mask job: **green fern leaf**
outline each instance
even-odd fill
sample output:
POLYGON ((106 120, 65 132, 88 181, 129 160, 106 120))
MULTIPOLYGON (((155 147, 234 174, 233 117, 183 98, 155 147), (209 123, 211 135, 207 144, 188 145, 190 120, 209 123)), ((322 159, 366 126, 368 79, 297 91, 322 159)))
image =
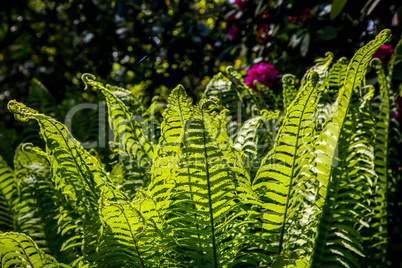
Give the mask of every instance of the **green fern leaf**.
MULTIPOLYGON (((48 90, 40 81, 33 77, 30 84, 28 96, 26 102, 28 106, 40 111, 51 116, 55 116, 56 107, 55 106, 55 101, 53 97, 48 90)), ((30 122, 24 126, 22 133, 22 143, 30 142, 35 144, 40 147, 44 148, 44 142, 40 139, 38 134, 40 130, 37 124, 34 124, 34 122, 30 122)))
POLYGON ((41 268, 66 267, 70 267, 57 261, 53 257, 49 255, 44 253, 35 243, 29 236, 22 234, 11 232, 4 233, 0 232, 0 259, 1 267, 5 268, 18 267, 41 268))
MULTIPOLYGON (((173 165, 174 167, 176 159, 179 157, 179 144, 184 140, 186 123, 192 117, 192 100, 187 96, 183 87, 180 85, 173 90, 168 99, 168 104, 166 109, 163 113, 164 120, 161 126, 161 135, 158 146, 155 151, 151 172, 152 176, 151 183, 147 190, 151 191, 155 196, 158 193, 168 196, 169 194, 169 189, 173 186, 170 181, 166 181, 166 177, 171 171, 173 165)), ((163 200, 166 197, 162 197, 163 200)))
MULTIPOLYGON (((17 147, 14 158, 14 165, 18 188, 18 195, 14 196, 15 208, 18 228, 15 231, 21 232, 30 236, 41 249, 48 250, 47 245, 45 231, 45 227, 43 224, 39 210, 41 208, 37 206, 37 201, 33 194, 37 185, 34 185, 43 178, 49 176, 51 172, 50 170, 49 163, 46 156, 39 157, 35 154, 30 152, 24 148, 32 145, 26 144, 17 147)), ((48 195, 52 196, 55 192, 48 193, 46 187, 42 187, 42 196, 48 195)), ((50 197, 50 204, 48 205, 52 206, 52 200, 50 197)), ((49 189, 54 189, 54 186, 49 189)))
POLYGON ((218 74, 214 76, 205 89, 204 98, 210 98, 214 97, 220 99, 219 108, 221 110, 225 109, 229 109, 228 118, 229 123, 228 127, 228 131, 230 136, 234 141, 240 128, 242 120, 246 120, 249 116, 246 114, 246 110, 244 106, 242 97, 236 87, 233 86, 231 81, 225 77, 222 73, 218 73, 218 74))
POLYGON ((385 72, 379 59, 373 59, 371 62, 371 66, 376 70, 377 76, 377 80, 380 86, 381 103, 379 113, 376 118, 375 159, 375 171, 378 177, 374 182, 372 200, 373 213, 371 215, 371 220, 372 230, 367 234, 365 246, 366 251, 369 253, 368 257, 369 261, 366 263, 381 263, 385 262, 387 247, 387 227, 388 223, 387 206, 387 195, 390 172, 388 170, 388 164, 390 128, 390 86, 385 76, 385 72))
POLYGON ((83 207, 88 207, 95 206, 100 196, 100 192, 105 189, 109 199, 125 199, 123 195, 119 192, 109 180, 105 172, 101 167, 96 159, 80 146, 80 145, 71 135, 65 126, 59 122, 24 105, 15 101, 10 101, 8 105, 9 111, 15 114, 16 119, 25 122, 31 119, 37 120, 41 128, 41 134, 47 145, 47 150, 54 168, 53 172, 60 181, 56 181, 56 187, 61 188, 64 194, 73 201, 77 202, 77 208, 80 207, 79 203, 84 202, 83 207), (85 195, 90 199, 84 200, 80 200, 85 195))
POLYGON ((317 88, 319 77, 317 73, 312 72, 308 81, 298 94, 296 98, 289 107, 283 123, 277 134, 275 143, 273 148, 264 159, 253 183, 253 189, 259 196, 263 203, 262 208, 264 211, 261 216, 263 220, 262 227, 265 232, 264 237, 272 244, 269 250, 273 253, 282 254, 288 223, 294 216, 300 203, 301 197, 298 193, 294 191, 295 186, 303 180, 301 168, 308 159, 306 157, 315 136, 316 107, 319 99, 320 93, 317 88))
POLYGON ((337 62, 332 65, 329 71, 327 79, 327 92, 332 95, 338 93, 339 89, 343 87, 348 67, 348 63, 346 58, 342 57, 344 58, 340 58, 337 62))
POLYGON ((245 160, 244 158, 245 165, 249 170, 251 178, 255 177, 256 173, 260 166, 260 160, 272 149, 273 143, 273 137, 275 133, 274 125, 279 116, 279 111, 273 112, 263 110, 262 115, 254 117, 246 121, 243 125, 237 136, 233 146, 245 154, 245 160))
POLYGON ((132 115, 137 115, 140 119, 139 123, 141 124, 142 128, 142 132, 146 137, 147 140, 151 143, 151 147, 158 142, 158 137, 159 127, 160 127, 158 123, 154 117, 155 114, 153 110, 156 107, 150 107, 150 109, 146 109, 142 103, 134 96, 131 91, 123 88, 109 85, 106 85, 106 88, 115 96, 122 101, 132 115))
POLYGON ((86 83, 86 87, 89 85, 99 90, 105 97, 107 103, 109 116, 109 123, 115 134, 115 145, 118 145, 120 153, 122 157, 127 156, 135 161, 139 168, 150 166, 153 155, 153 149, 148 139, 148 126, 142 126, 142 123, 146 124, 143 118, 132 114, 120 99, 113 93, 100 83, 93 80, 96 78, 90 74, 84 74, 81 79, 86 83))
POLYGON ((15 197, 17 190, 16 178, 15 177, 14 172, 3 159, 0 154, 0 231, 11 231, 15 230, 16 226, 15 219, 15 213, 13 201, 13 197, 15 197))
POLYGON ((111 202, 106 199, 101 200, 100 213, 102 224, 98 248, 98 257, 93 264, 97 267, 173 267, 178 266, 174 259, 174 251, 165 240, 156 222, 147 219, 148 214, 143 214, 139 211, 148 205, 146 204, 153 201, 144 199, 142 202, 111 202))
POLYGON ((283 88, 283 106, 286 110, 296 97, 298 92, 298 91, 294 83, 295 83, 295 78, 293 75, 289 74, 282 76, 283 88))
MULTIPOLYGON (((98 200, 102 191, 111 200, 126 200, 124 194, 117 190, 115 186, 109 179, 97 160, 74 139, 63 124, 24 105, 15 101, 10 101, 8 105, 9 111, 13 113, 17 120, 26 121, 30 119, 36 119, 40 125, 42 137, 45 141, 50 162, 53 168, 53 179, 56 189, 61 191, 64 199, 60 209, 60 218, 58 219, 59 231, 62 235, 70 230, 74 230, 75 235, 66 240, 61 249, 66 250, 70 248, 80 251, 81 246, 85 245, 82 257, 89 258, 94 254, 93 241, 96 237, 98 231, 99 219, 97 215, 98 207, 98 200)), ((76 263, 81 262, 82 258, 77 258, 76 263)))
MULTIPOLYGON (((345 124, 353 91, 357 93, 362 86, 368 63, 374 53, 391 35, 389 30, 383 30, 376 38, 358 51, 349 64, 344 87, 340 90, 336 106, 334 109, 333 115, 329 118, 314 145, 315 157, 313 171, 317 180, 320 184, 320 188, 318 190, 318 194, 315 201, 318 208, 330 208, 333 204, 333 195, 338 186, 338 180, 330 180, 335 166, 337 165, 335 156, 338 150, 339 140, 342 132, 346 130, 345 124)), ((320 224, 318 227, 318 232, 315 244, 314 252, 312 256, 312 267, 320 267, 324 261, 325 242, 328 235, 328 230, 325 220, 329 209, 325 209, 320 217, 320 224)))
POLYGON ((398 56, 398 52, 399 54, 402 47, 402 39, 401 37, 399 41, 397 44, 394 49, 394 53, 393 51, 390 61, 388 63, 388 81, 390 84, 393 78, 393 72, 396 60, 398 56))
POLYGON ((18 182, 18 194, 14 199, 14 204, 17 221, 17 227, 16 231, 29 235, 41 249, 47 253, 51 253, 64 263, 68 263, 76 258, 74 252, 64 252, 60 254, 61 247, 64 239, 70 238, 71 234, 62 236, 58 234, 57 227, 57 218, 59 218, 59 210, 60 202, 63 198, 55 189, 54 183, 51 179, 51 169, 48 157, 40 148, 31 146, 33 144, 23 144, 17 148, 14 159, 14 164, 15 172, 18 182))
POLYGON ((216 99, 203 100, 193 108, 182 87, 177 87, 171 94, 166 112, 165 110, 160 143, 157 155, 164 154, 153 163, 160 165, 153 167, 152 175, 152 182, 147 193, 156 203, 156 209, 161 215, 159 219, 164 227, 163 231, 167 236, 175 237, 179 246, 177 251, 186 259, 181 263, 194 267, 225 267, 236 262, 239 252, 244 246, 245 240, 242 229, 247 227, 247 222, 243 218, 246 213, 238 196, 247 195, 247 189, 250 190, 249 179, 242 166, 237 151, 233 149, 231 141, 226 130, 227 118, 225 110, 219 116, 214 111, 219 105, 216 99))
POLYGON ((347 267, 360 267, 359 257, 363 257, 362 238, 358 230, 367 227, 369 219, 367 216, 370 212, 369 208, 371 188, 373 183, 377 177, 374 171, 374 147, 372 143, 375 137, 374 120, 371 114, 371 100, 374 93, 374 89, 371 85, 367 93, 363 93, 367 88, 362 89, 361 97, 357 100, 352 99, 346 120, 340 136, 338 147, 337 165, 334 169, 331 178, 332 188, 328 189, 327 200, 323 208, 321 224, 321 230, 327 230, 326 237, 322 232, 319 243, 324 243, 321 259, 321 265, 328 265, 334 262, 333 258, 336 256, 336 262, 347 267), (332 250, 336 247, 336 252, 332 250))
POLYGON ((333 59, 333 55, 330 51, 325 54, 325 58, 319 58, 315 60, 316 64, 308 70, 307 71, 303 77, 301 83, 301 87, 303 87, 308 81, 309 76, 312 72, 316 72, 319 76, 319 82, 318 80, 319 85, 325 85, 325 81, 328 75, 327 76, 330 64, 331 65, 333 59))

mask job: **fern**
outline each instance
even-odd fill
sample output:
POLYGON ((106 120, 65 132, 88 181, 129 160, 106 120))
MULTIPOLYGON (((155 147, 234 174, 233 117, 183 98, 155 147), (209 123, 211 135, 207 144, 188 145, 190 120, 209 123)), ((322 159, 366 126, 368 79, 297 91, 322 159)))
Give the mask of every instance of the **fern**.
POLYGON ((319 97, 319 93, 317 89, 318 78, 318 74, 313 72, 310 76, 308 83, 301 90, 296 98, 289 107, 283 123, 277 135, 274 147, 263 160, 262 164, 253 183, 253 190, 258 193, 262 201, 262 207, 265 211, 261 216, 263 220, 262 227, 266 232, 265 237, 271 244, 270 251, 277 254, 281 254, 284 247, 285 237, 289 219, 293 217, 295 212, 300 204, 300 195, 296 192, 293 189, 300 179, 299 175, 301 171, 300 168, 306 160, 306 153, 309 149, 309 145, 314 137, 314 126, 316 107, 319 97))
POLYGON ((373 227, 377 229, 372 232, 373 237, 369 237, 369 241, 366 251, 371 252, 371 247, 375 247, 374 252, 378 253, 374 255, 370 254, 370 259, 377 259, 383 261, 386 255, 387 239, 387 195, 386 197, 388 186, 388 153, 389 135, 390 113, 390 86, 386 80, 384 70, 381 63, 378 59, 373 59, 371 65, 376 70, 378 83, 379 82, 380 87, 381 101, 380 111, 376 119, 376 133, 377 135, 375 141, 375 171, 378 176, 373 193, 374 210, 372 214, 373 227))
POLYGON ((14 205, 12 201, 12 197, 16 196, 16 179, 13 171, 3 159, 0 155, 0 231, 11 231, 16 228, 16 224, 14 214, 14 205))
POLYGON ((174 260, 174 249, 170 246, 174 243, 162 235, 160 228, 154 221, 147 219, 148 213, 143 214, 139 211, 152 200, 146 200, 139 202, 112 202, 106 199, 101 199, 100 212, 102 224, 98 248, 98 257, 95 261, 96 267, 167 267, 178 266, 178 262, 174 260))
POLYGON ((25 235, 12 232, 4 233, 0 232, 0 259, 1 267, 6 268, 17 267, 42 268, 65 267, 70 267, 56 261, 53 257, 49 255, 44 253, 35 243, 30 237, 25 235))
POLYGON ((282 77, 283 87, 283 106, 287 111, 287 108, 293 101, 297 95, 298 90, 296 89, 295 82, 295 77, 292 75, 287 74, 289 75, 285 75, 282 77))
MULTIPOLYGON (((40 81, 35 78, 34 77, 31 81, 29 89, 28 97, 25 104, 50 116, 55 116, 55 112, 56 110, 55 105, 55 101, 53 97, 48 90, 40 81)), ((25 125, 22 134, 22 138, 21 142, 24 143, 30 142, 35 144, 40 147, 44 148, 44 142, 39 138, 38 134, 40 130, 37 124, 33 124, 33 122, 29 122, 32 123, 25 125)))
POLYGON ((207 85, 204 95, 205 98, 209 98, 214 97, 220 99, 219 108, 221 110, 226 109, 230 109, 228 115, 228 132, 230 133, 230 137, 231 137, 233 141, 236 137, 243 121, 248 119, 249 115, 245 112, 246 110, 243 103, 243 100, 237 88, 233 86, 231 81, 229 81, 221 72, 213 77, 211 81, 207 85))
MULTIPOLYGON (((37 206, 37 200, 34 196, 34 192, 39 188, 35 183, 41 181, 41 177, 45 177, 49 175, 50 169, 47 159, 43 157, 39 157, 35 154, 30 153, 25 147, 29 146, 20 145, 16 151, 14 159, 14 165, 16 177, 16 184, 18 188, 18 195, 13 196, 14 202, 15 216, 17 219, 17 226, 16 231, 24 233, 30 236, 41 249, 47 249, 45 230, 44 223, 39 215, 39 211, 40 207, 37 206)), ((55 193, 48 192, 48 190, 46 186, 41 189, 42 196, 50 195, 50 197, 55 193)), ((52 199, 50 198, 50 204, 48 205, 52 206, 52 199)), ((55 188, 50 187, 50 191, 55 188)), ((38 204, 43 204, 45 203, 38 202, 38 204)))
MULTIPOLYGON (((349 64, 344 86, 339 93, 337 104, 332 117, 330 117, 320 135, 314 145, 314 150, 316 153, 313 172, 316 178, 322 185, 318 191, 316 202, 317 206, 322 208, 316 241, 312 258, 312 267, 319 267, 328 262, 336 261, 340 264, 348 267, 347 261, 353 262, 352 257, 349 256, 349 249, 344 246, 340 247, 329 255, 325 255, 325 249, 326 242, 330 236, 328 224, 334 215, 335 198, 339 188, 339 179, 335 179, 332 175, 337 164, 335 157, 338 151, 339 138, 346 132, 345 122, 348 111, 351 98, 353 92, 357 92, 361 87, 368 63, 374 53, 390 36, 390 30, 384 30, 372 41, 358 51, 349 64)), ((345 237, 339 237, 338 245, 342 245, 342 241, 346 241, 345 237)), ((358 247, 353 243, 352 248, 357 253, 358 247)))
POLYGON ((316 59, 316 63, 314 66, 307 70, 305 74, 302 79, 301 84, 302 87, 307 83, 309 75, 313 72, 315 72, 319 75, 319 79, 318 83, 321 85, 325 85, 325 79, 328 75, 327 76, 330 64, 331 65, 333 59, 333 55, 330 51, 325 54, 325 58, 320 58, 316 59))
POLYGON ((148 111, 130 91, 97 82, 92 75, 86 74, 82 77, 85 84, 96 89, 106 101, 109 120, 118 154, 109 164, 110 174, 105 171, 96 151, 87 152, 62 123, 16 101, 9 102, 8 108, 19 121, 37 120, 47 152, 29 144, 21 145, 16 151, 13 170, 0 158, 0 258, 3 267, 68 267, 51 257, 75 267, 320 267, 332 266, 351 267, 382 265, 386 260, 390 180, 396 183, 387 163, 392 159, 389 143, 392 138, 390 123, 390 81, 386 79, 382 67, 374 60, 371 66, 376 69, 381 93, 381 109, 376 119, 372 110, 374 88, 365 84, 366 69, 374 51, 391 36, 387 29, 355 54, 349 65, 342 59, 331 66, 333 55, 329 53, 308 70, 301 83, 300 91, 296 89, 294 76, 283 75, 283 101, 270 90, 257 83, 258 93, 251 91, 233 69, 228 68, 226 76, 218 73, 209 84, 204 97, 195 106, 181 85, 171 91, 160 125, 152 111, 164 107, 157 99, 148 111), (284 113, 264 110, 284 105, 284 113), (273 103, 263 101, 268 95, 273 103), (262 158, 262 164, 251 162, 262 158))
POLYGON ((226 131, 226 113, 222 112, 218 117, 211 108, 220 106, 213 100, 204 100, 194 108, 181 86, 174 90, 169 98, 168 107, 164 114, 161 141, 157 150, 163 157, 155 159, 152 182, 147 193, 156 203, 157 211, 160 211, 165 234, 176 238, 180 246, 178 250, 186 259, 183 263, 190 266, 203 267, 225 267, 234 262, 238 251, 243 247, 241 229, 246 227, 245 222, 241 216, 246 213, 237 195, 250 188, 247 184, 247 175, 241 167, 240 159, 236 152, 231 145, 231 141, 226 131))
POLYGON ((254 178, 261 164, 261 160, 273 146, 273 138, 275 135, 275 122, 279 116, 279 111, 271 112, 263 110, 262 115, 251 118, 244 123, 235 140, 233 147, 239 150, 245 154, 244 162, 249 171, 251 178, 254 178))
POLYGON ((116 146, 118 146, 120 157, 124 162, 125 166, 129 166, 129 169, 139 173, 138 177, 145 177, 146 170, 151 164, 151 160, 153 156, 153 149, 148 131, 148 122, 143 118, 132 114, 124 104, 117 96, 122 93, 128 94, 122 90, 124 89, 115 89, 114 93, 109 90, 100 83, 94 81, 95 77, 89 74, 84 74, 81 79, 87 84, 99 89, 101 93, 105 96, 108 108, 109 120, 110 126, 114 132, 114 142, 116 146))
POLYGON ((41 128, 41 134, 46 143, 49 160, 53 167, 53 178, 56 189, 61 191, 64 197, 63 203, 60 207, 60 213, 58 221, 59 229, 61 235, 70 230, 74 230, 75 234, 65 242, 61 250, 66 250, 72 248, 80 252, 79 247, 84 246, 84 254, 75 261, 79 262, 85 257, 90 258, 94 249, 91 241, 97 233, 100 222, 97 215, 98 207, 98 200, 102 191, 104 191, 109 199, 114 200, 125 200, 126 198, 113 184, 108 178, 106 174, 100 166, 96 159, 83 149, 80 145, 71 135, 63 124, 28 107, 15 101, 10 101, 8 105, 8 109, 15 114, 16 119, 23 121, 27 121, 32 118, 37 120, 41 128), (74 223, 78 220, 78 224, 74 223))
POLYGON ((329 71, 327 81, 327 90, 329 94, 333 95, 337 93, 343 87, 345 80, 348 64, 348 63, 347 59, 343 57, 344 58, 340 58, 337 62, 332 65, 329 71))
MULTIPOLYGON (((73 252, 64 252, 60 255, 60 251, 63 241, 61 236, 57 235, 57 226, 58 210, 62 196, 55 190, 55 186, 51 178, 51 168, 46 154, 39 147, 34 147, 30 144, 23 144, 18 147, 14 159, 14 166, 17 179, 18 193, 13 199, 17 221, 17 226, 14 230, 31 236, 39 247, 47 253, 53 253, 60 261, 65 262, 74 258, 73 252)), ((63 238, 67 238, 69 236, 64 236, 63 238)))

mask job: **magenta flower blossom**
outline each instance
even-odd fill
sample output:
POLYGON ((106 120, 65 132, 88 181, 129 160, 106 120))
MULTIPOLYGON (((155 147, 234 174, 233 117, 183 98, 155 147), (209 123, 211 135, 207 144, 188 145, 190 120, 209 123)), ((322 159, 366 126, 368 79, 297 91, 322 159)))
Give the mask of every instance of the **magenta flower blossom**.
POLYGON ((383 64, 385 64, 390 60, 391 56, 394 51, 394 50, 390 45, 386 45, 384 44, 373 54, 372 58, 379 58, 383 64))
POLYGON ((270 87, 272 86, 274 81, 279 77, 279 72, 270 64, 266 64, 268 63, 260 62, 262 63, 255 64, 252 68, 247 71, 247 74, 244 81, 247 86, 256 91, 258 91, 255 85, 254 86, 254 81, 256 80, 262 84, 267 86, 270 87))
POLYGON ((248 0, 235 0, 234 3, 234 4, 238 6, 240 10, 242 9, 245 4, 246 4, 248 0))
POLYGON ((235 38, 238 32, 239 28, 237 27, 232 27, 234 28, 230 28, 227 33, 228 37, 229 42, 230 41, 233 41, 235 38))

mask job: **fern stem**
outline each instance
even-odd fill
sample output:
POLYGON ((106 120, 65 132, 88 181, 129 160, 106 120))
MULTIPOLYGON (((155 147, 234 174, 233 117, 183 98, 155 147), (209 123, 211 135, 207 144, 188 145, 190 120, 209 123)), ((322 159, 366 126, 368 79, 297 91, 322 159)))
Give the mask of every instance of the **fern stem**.
POLYGON ((214 260, 214 268, 218 268, 217 252, 215 234, 214 221, 212 205, 211 191, 210 174, 209 175, 208 160, 207 149, 206 138, 205 133, 206 131, 204 123, 204 112, 202 109, 202 122, 204 150, 204 157, 206 173, 207 182, 208 194, 209 208, 210 218, 212 237, 213 254, 214 260))

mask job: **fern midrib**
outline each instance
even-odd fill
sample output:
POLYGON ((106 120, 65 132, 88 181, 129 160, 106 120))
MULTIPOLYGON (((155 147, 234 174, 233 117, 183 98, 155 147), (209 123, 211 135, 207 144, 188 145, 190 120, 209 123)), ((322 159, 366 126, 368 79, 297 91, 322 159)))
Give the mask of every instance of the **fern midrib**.
POLYGON ((201 107, 202 117, 203 141, 204 153, 204 157, 206 173, 207 182, 208 194, 209 209, 210 215, 211 230, 212 236, 213 255, 214 261, 214 268, 218 268, 217 251, 215 235, 214 221, 212 203, 210 178, 208 162, 207 148, 206 139, 206 131, 204 123, 204 111, 201 107))
MULTIPOLYGON (((299 143, 299 139, 300 127, 303 121, 303 116, 305 111, 307 107, 307 105, 303 105, 303 107, 300 120, 299 120, 297 133, 296 136, 297 137, 295 147, 294 145, 294 150, 292 164, 292 168, 291 172, 290 179, 287 196, 288 197, 286 201, 285 210, 282 225, 279 244, 279 250, 278 255, 282 251, 285 229, 285 225, 287 221, 287 212, 290 199, 290 194, 293 183, 295 168, 295 164, 297 156, 297 151, 299 143)), ((311 97, 315 92, 316 85, 311 85, 311 81, 309 81, 307 85, 309 84, 314 87, 309 94, 307 104, 309 103, 311 97)))

